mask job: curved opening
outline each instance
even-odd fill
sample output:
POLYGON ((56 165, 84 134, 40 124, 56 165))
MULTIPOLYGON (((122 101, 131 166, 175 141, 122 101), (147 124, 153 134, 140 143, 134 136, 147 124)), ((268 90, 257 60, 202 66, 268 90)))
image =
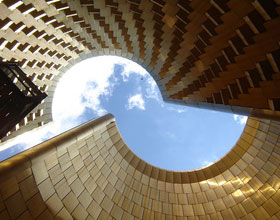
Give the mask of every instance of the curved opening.
POLYGON ((20 152, 20 149, 26 149, 84 122, 109 112, 115 116, 120 132, 126 142, 133 152, 145 161, 153 165, 164 169, 180 171, 185 170, 192 170, 210 165, 228 152, 238 139, 244 128, 247 117, 208 110, 194 108, 164 102, 157 84, 151 76, 144 68, 130 60, 115 56, 99 56, 82 61, 74 66, 61 76, 56 88, 52 104, 52 113, 54 122, 47 125, 42 129, 38 129, 39 134, 35 135, 31 132, 25 134, 25 144, 20 143, 13 152, 20 152))
POLYGON ((247 118, 242 116, 172 104, 163 102, 158 86, 149 73, 139 65, 130 60, 121 57, 111 56, 100 56, 82 61, 71 68, 62 78, 56 89, 53 104, 53 117, 55 121, 59 121, 65 125, 71 124, 78 124, 109 112, 114 115, 121 134, 127 144, 135 154, 152 165, 169 170, 191 170, 210 165, 228 152, 237 141, 244 128, 247 118), (68 99, 64 99, 67 93, 68 99))
POLYGON ((240 183, 244 181, 247 183, 250 179, 250 177, 244 177, 235 179, 235 177, 242 173, 250 164, 253 159, 252 155, 257 154, 254 143, 259 141, 259 131, 263 126, 267 126, 267 124, 259 119, 250 117, 247 122, 245 129, 237 142, 231 150, 225 155, 212 164, 198 169, 182 171, 177 171, 160 168, 150 164, 137 156, 125 143, 120 134, 116 124, 111 125, 106 128, 112 141, 115 151, 119 153, 120 158, 123 158, 128 164, 141 173, 156 180, 169 183, 186 184, 199 182, 203 184, 207 183, 212 186, 221 186, 226 183, 226 181, 234 180, 240 183))

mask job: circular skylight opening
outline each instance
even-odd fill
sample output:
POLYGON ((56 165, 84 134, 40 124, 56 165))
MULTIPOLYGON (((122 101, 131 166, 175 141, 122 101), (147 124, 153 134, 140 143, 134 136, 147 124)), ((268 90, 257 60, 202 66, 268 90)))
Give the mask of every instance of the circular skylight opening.
POLYGON ((18 136, 16 139, 1 146, 0 161, 12 156, 82 123, 110 112, 114 115, 121 134, 131 150, 148 163, 164 169, 180 171, 196 169, 209 165, 226 154, 234 145, 239 138, 248 117, 231 114, 194 108, 163 102, 157 85, 149 73, 139 65, 130 60, 114 56, 100 56, 83 61, 75 65, 62 76, 56 88, 53 100, 52 111, 54 121, 40 128, 35 129, 18 136))
POLYGON ((55 122, 69 128, 93 118, 109 113, 114 115, 121 134, 127 144, 135 154, 147 162, 158 167, 171 170, 190 170, 207 166, 223 156, 233 147, 243 130, 248 117, 231 114, 167 103, 163 102, 160 92, 156 83, 149 73, 139 65, 134 62, 124 58, 113 56, 99 56, 81 62, 72 67, 61 79, 56 89, 53 101, 53 117, 55 122))

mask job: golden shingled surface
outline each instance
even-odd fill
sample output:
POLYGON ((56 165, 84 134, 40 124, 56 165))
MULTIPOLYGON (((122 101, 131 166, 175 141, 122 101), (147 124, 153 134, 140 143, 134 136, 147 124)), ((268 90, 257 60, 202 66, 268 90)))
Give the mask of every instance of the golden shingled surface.
POLYGON ((80 126, 0 163, 0 219, 24 220, 35 219, 76 220, 108 219, 199 220, 214 219, 227 220, 232 219, 275 220, 280 219, 280 151, 279 146, 280 124, 276 121, 260 119, 260 117, 279 118, 280 103, 279 80, 280 57, 279 42, 279 0, 268 0, 264 1, 234 0, 171 0, 167 1, 159 0, 97 0, 65 0, 61 1, 47 0, 1 0, 0 5, 0 61, 16 61, 29 77, 40 89, 48 94, 48 98, 42 103, 3 140, 14 137, 23 132, 52 121, 51 108, 53 95, 59 79, 72 65, 85 59, 100 55, 117 55, 133 60, 147 69, 155 79, 165 100, 179 102, 183 104, 257 116, 249 118, 243 134, 229 153, 208 167, 184 172, 177 172, 160 169, 149 164, 137 157, 126 145, 119 133, 113 117, 108 115, 80 126))
POLYGON ((185 104, 262 117, 280 118, 279 63, 280 57, 279 42, 280 38, 279 19, 279 1, 269 0, 264 1, 238 0, 170 0, 166 1, 160 0, 65 0, 61 1, 51 0, 2 0, 0 4, 0 61, 17 61, 19 65, 39 88, 48 94, 48 98, 14 128, 4 140, 14 137, 23 132, 46 124, 52 120, 51 109, 53 95, 59 78, 74 64, 84 59, 99 55, 116 55, 128 58, 133 60, 147 69, 155 79, 165 100, 174 101, 180 101, 185 104))
POLYGON ((137 220, 135 219, 198 220, 211 219, 215 220, 244 219, 280 219, 280 177, 279 168, 280 164, 279 135, 280 124, 272 121, 261 120, 252 118, 248 120, 245 130, 241 138, 229 153, 211 166, 195 170, 180 172, 169 171, 152 166, 139 158, 130 150, 121 137, 112 116, 108 115, 93 121, 89 122, 43 143, 12 158, 0 163, 0 220, 13 219, 19 220, 26 219, 87 220, 98 219, 137 220))

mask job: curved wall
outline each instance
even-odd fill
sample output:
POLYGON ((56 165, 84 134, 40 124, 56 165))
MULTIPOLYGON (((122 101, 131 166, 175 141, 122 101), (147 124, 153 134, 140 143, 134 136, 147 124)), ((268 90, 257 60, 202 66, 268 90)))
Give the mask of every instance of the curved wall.
MULTIPOLYGON (((45 124, 52 120, 51 113, 52 97, 58 80, 69 67, 80 60, 99 55, 118 55, 134 60, 149 71, 159 86, 164 100, 200 107, 271 118, 279 119, 280 102, 279 83, 280 54, 279 1, 269 0, 264 1, 256 0, 208 0, 167 0, 117 0, 66 0, 62 1, 44 0, 1 0, 0 5, 0 61, 16 61, 34 83, 50 96, 22 121, 18 125, 19 129, 13 129, 5 140, 18 134, 45 124)), ((133 154, 121 138, 114 121, 113 117, 109 115, 76 128, 0 163, 0 219, 51 219, 62 220, 77 219, 81 220, 102 219, 193 219, 197 220, 212 219, 280 219, 280 177, 279 122, 250 118, 240 139, 231 151, 219 161, 206 168, 184 172, 167 171, 148 164, 133 154)))
POLYGON ((183 219, 219 219, 223 220, 234 219, 280 219, 280 175, 279 171, 280 161, 279 134, 280 124, 272 121, 250 118, 240 139, 230 152, 211 166, 196 170, 181 172, 163 170, 148 164, 136 156, 126 145, 119 133, 112 115, 108 115, 87 123, 71 130, 7 160, 0 164, 0 219, 51 219, 64 220, 75 219, 79 220, 102 219, 183 219))
POLYGON ((80 60, 99 55, 118 55, 132 60, 143 66, 153 76, 159 87, 164 100, 170 101, 202 108, 208 108, 254 116, 275 119, 280 119, 280 105, 279 80, 280 56, 279 1, 275 0, 256 1, 248 0, 150 0, 97 0, 65 0, 61 1, 45 0, 2 0, 0 4, 0 61, 16 61, 34 83, 50 96, 13 129, 6 139, 14 137, 23 132, 44 125, 52 120, 51 111, 52 98, 57 82, 63 73, 72 65, 80 60))

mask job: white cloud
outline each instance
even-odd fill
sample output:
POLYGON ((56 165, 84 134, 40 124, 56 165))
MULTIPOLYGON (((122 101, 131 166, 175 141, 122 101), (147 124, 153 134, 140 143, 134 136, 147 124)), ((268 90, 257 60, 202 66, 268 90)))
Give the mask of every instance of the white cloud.
POLYGON ((238 124, 239 123, 241 125, 245 124, 247 122, 247 118, 249 117, 235 114, 233 115, 235 122, 236 120, 238 124))
POLYGON ((177 109, 177 112, 180 113, 186 112, 186 110, 181 109, 177 109))
POLYGON ((201 162, 201 166, 204 167, 212 165, 214 162, 207 160, 201 162))
POLYGON ((117 78, 113 76, 115 63, 123 67, 123 71, 120 73, 122 77, 123 81, 127 81, 130 74, 136 74, 144 77, 148 75, 147 71, 137 64, 127 59, 115 56, 100 56, 93 59, 88 59, 72 67, 62 78, 59 83, 55 92, 53 103, 53 114, 54 120, 64 120, 62 119, 77 117, 83 113, 87 107, 99 116, 103 115, 108 112, 101 106, 100 100, 101 96, 105 98, 111 96, 115 85, 117 84, 117 78))
POLYGON ((130 96, 128 100, 128 104, 126 106, 127 109, 130 110, 134 108, 137 108, 141 110, 145 110, 145 101, 143 99, 142 94, 137 94, 133 96, 130 96))
POLYGON ((173 111, 179 113, 183 113, 187 112, 187 110, 179 108, 169 107, 167 107, 168 112, 169 111, 173 111))
POLYGON ((215 155, 210 155, 209 154, 208 159, 200 161, 201 167, 206 167, 211 165, 215 163, 219 158, 215 155))
POLYGON ((144 77, 148 75, 148 73, 143 67, 139 65, 134 62, 127 59, 119 59, 119 57, 113 57, 118 59, 115 59, 115 63, 121 65, 123 67, 123 71, 121 73, 122 78, 124 82, 126 82, 131 74, 136 74, 144 77))
MULTIPOLYGON (((139 75, 145 77, 149 75, 145 69, 130 60, 115 56, 100 56, 93 59, 88 59, 75 65, 66 72, 59 81, 55 91, 52 108, 52 114, 54 121, 44 126, 18 136, 10 141, 3 143, 0 150, 1 151, 20 143, 28 143, 27 149, 36 144, 42 142, 45 137, 49 136, 51 130, 52 137, 81 123, 81 119, 79 118, 87 108, 91 109, 98 116, 104 115, 107 111, 101 104, 100 97, 106 98, 110 97, 115 86, 118 82, 118 79, 113 75, 115 64, 122 65, 124 69, 121 75, 123 80, 125 80, 132 74, 139 75)), ((144 99, 140 95, 140 99, 135 98, 131 100, 131 107, 137 107, 142 110, 145 110, 144 99)))
POLYGON ((80 115, 84 112, 86 108, 90 108, 93 112, 99 115, 106 113, 106 110, 101 107, 100 100, 100 96, 110 96, 112 92, 111 92, 116 82, 112 84, 109 80, 113 73, 114 68, 114 64, 108 61, 109 57, 104 61, 104 57, 97 57, 93 60, 89 59, 72 67, 62 78, 59 83, 57 87, 54 95, 53 106, 53 116, 56 121, 64 120, 68 118, 78 117, 80 115))
MULTIPOLYGON (((43 141, 43 137, 45 137, 49 131, 51 131, 55 133, 59 131, 60 130, 60 126, 56 123, 52 122, 44 126, 24 133, 10 140, 9 140, 2 145, 1 148, 0 152, 5 150, 17 144, 24 144, 28 143, 28 148, 31 146, 33 146, 43 141)), ((24 146, 22 150, 26 150, 24 146)))
POLYGON ((147 86, 146 90, 146 94, 145 97, 147 98, 154 99, 160 103, 164 104, 163 103, 163 102, 160 98, 159 90, 157 85, 153 78, 150 76, 146 81, 148 86, 147 86))

